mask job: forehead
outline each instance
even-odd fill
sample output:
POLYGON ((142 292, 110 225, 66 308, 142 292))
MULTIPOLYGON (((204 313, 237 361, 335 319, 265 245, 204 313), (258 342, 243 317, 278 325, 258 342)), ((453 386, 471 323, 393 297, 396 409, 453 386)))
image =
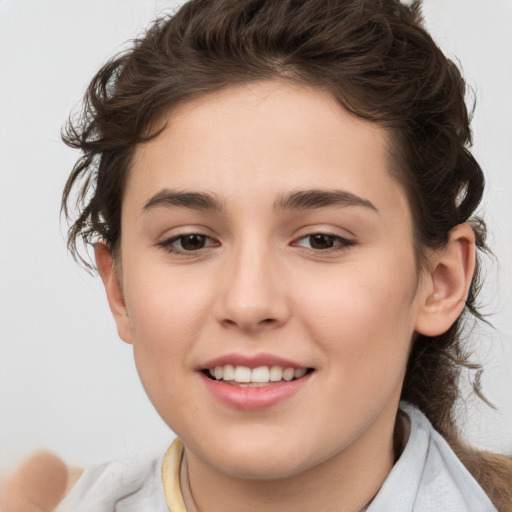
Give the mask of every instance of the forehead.
POLYGON ((125 200, 135 200, 140 207, 157 191, 167 188, 212 192, 228 202, 237 197, 268 199, 270 204, 275 202, 275 196, 293 189, 341 189, 370 200, 374 204, 404 207, 404 194, 401 186, 392 176, 388 132, 375 124, 357 118, 343 109, 329 93, 317 89, 278 82, 260 82, 229 87, 181 105, 162 119, 165 127, 158 136, 136 149, 127 185, 125 200))

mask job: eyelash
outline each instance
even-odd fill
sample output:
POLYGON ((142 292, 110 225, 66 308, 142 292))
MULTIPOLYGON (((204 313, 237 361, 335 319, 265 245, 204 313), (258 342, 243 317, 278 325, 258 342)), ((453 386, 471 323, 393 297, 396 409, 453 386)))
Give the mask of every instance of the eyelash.
POLYGON ((327 254, 334 252, 338 252, 346 250, 351 246, 355 245, 355 241, 351 240, 335 234, 326 232, 319 232, 315 233, 311 233, 299 238, 295 243, 300 247, 304 246, 298 245, 298 241, 306 239, 310 239, 310 243, 313 237, 324 237, 329 239, 338 244, 337 246, 331 247, 324 249, 304 248, 312 251, 316 253, 327 254))
POLYGON ((215 243, 198 249, 192 250, 180 249, 173 246, 174 243, 181 240, 182 241, 190 237, 198 237, 202 239, 207 240, 213 241, 212 237, 198 233, 187 233, 175 236, 171 238, 158 243, 157 245, 169 253, 174 254, 188 256, 193 256, 206 248, 217 245, 219 245, 215 243))
MULTIPOLYGON (((214 247, 219 245, 209 236, 198 233, 187 233, 178 235, 158 243, 157 245, 169 253, 174 254, 188 256, 193 256, 210 247, 214 247), (184 239, 191 237, 198 237, 205 241, 209 240, 215 242, 208 245, 195 249, 179 249, 172 244, 181 240, 181 246, 184 239)), ((318 232, 305 235, 297 239, 294 243, 294 245, 313 252, 321 254, 328 254, 334 252, 340 252, 346 250, 351 246, 355 245, 355 241, 345 238, 335 234, 324 232, 318 232), (301 245, 297 242, 307 239, 311 239, 314 237, 324 237, 339 245, 322 249, 307 248, 301 245)))

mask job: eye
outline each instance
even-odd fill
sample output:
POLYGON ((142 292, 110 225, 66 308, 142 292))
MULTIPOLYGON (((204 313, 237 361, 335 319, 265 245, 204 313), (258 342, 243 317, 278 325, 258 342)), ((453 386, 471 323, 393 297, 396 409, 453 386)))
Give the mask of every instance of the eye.
POLYGON ((314 233, 300 238, 296 243, 298 246, 319 251, 325 251, 342 250, 356 243, 353 241, 337 235, 325 233, 314 233))
POLYGON ((158 244, 159 246, 172 253, 188 253, 198 251, 205 248, 216 245, 215 241, 208 236, 195 233, 190 233, 177 236, 163 241, 158 244))

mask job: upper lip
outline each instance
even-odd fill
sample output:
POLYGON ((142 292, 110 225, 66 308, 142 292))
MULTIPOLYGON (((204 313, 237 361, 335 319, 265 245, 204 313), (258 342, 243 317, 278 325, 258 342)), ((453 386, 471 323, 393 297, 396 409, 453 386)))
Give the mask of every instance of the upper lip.
POLYGON ((308 368, 309 367, 295 361, 271 354, 264 354, 266 353, 252 355, 231 353, 219 356, 204 363, 199 369, 202 370, 213 368, 217 366, 224 366, 229 364, 235 366, 245 366, 250 368, 254 368, 262 366, 279 366, 285 368, 293 368, 293 369, 308 368))

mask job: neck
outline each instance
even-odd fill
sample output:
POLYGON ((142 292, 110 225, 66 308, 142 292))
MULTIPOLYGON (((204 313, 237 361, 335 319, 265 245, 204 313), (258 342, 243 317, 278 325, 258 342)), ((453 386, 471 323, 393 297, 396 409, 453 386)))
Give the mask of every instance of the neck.
MULTIPOLYGON (((190 496, 198 512, 223 512, 227 510, 237 510, 237 512, 295 512, 299 510, 321 510, 325 512, 359 512, 364 509, 377 493, 391 470, 397 455, 395 451, 394 433, 395 417, 387 418, 380 418, 355 442, 341 452, 315 466, 288 477, 275 480, 247 479, 221 472, 204 463, 191 452, 185 449, 187 461, 190 491, 190 496)), ((187 508, 194 509, 188 503, 187 508)))

